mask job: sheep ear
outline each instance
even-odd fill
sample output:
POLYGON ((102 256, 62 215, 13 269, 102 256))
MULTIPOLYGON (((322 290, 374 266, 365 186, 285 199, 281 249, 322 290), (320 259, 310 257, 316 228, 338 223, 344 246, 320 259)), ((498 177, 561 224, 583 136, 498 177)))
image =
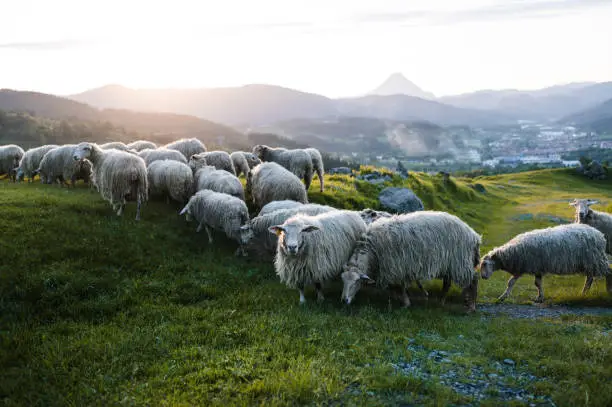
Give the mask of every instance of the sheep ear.
POLYGON ((569 206, 573 206, 575 207, 577 203, 576 199, 573 200, 569 202, 569 206))
POLYGON ((367 274, 361 273, 359 275, 360 280, 363 280, 370 284, 373 284, 375 281, 368 276, 367 274))
POLYGON ((274 226, 269 227, 269 232, 274 233, 278 236, 280 236, 283 231, 284 233, 284 229, 282 226, 278 225, 274 226))
POLYGON ((594 205, 592 204, 597 204, 598 202, 598 200, 588 200, 587 202, 587 206, 594 205))
POLYGON ((320 229, 316 226, 312 225, 308 225, 303 228, 302 227, 302 232, 310 232, 315 231, 320 229))

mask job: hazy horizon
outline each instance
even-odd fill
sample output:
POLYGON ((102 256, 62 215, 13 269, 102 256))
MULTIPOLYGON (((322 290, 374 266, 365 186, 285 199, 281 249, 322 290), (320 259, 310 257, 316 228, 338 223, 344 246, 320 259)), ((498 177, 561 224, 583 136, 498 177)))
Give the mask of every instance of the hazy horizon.
POLYGON ((49 3, 37 0, 6 4, 3 11, 9 18, 0 28, 0 87, 68 95, 111 84, 135 88, 168 89, 232 87, 253 84, 276 85, 331 97, 349 97, 366 93, 378 86, 392 73, 400 72, 419 87, 439 97, 489 89, 530 90, 575 82, 604 82, 612 79, 612 0, 540 0, 532 1, 466 0, 461 5, 448 1, 415 1, 383 0, 376 2, 336 0, 331 7, 330 2, 264 0, 258 3, 230 0, 221 4, 205 5, 195 1, 149 2, 92 1, 87 3, 65 0, 49 3))

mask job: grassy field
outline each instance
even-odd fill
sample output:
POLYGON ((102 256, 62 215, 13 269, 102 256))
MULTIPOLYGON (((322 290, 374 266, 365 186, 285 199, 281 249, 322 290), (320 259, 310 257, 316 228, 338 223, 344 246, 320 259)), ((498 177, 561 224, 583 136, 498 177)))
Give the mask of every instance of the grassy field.
MULTIPOLYGON (((341 305, 339 281, 325 288, 326 302, 316 303, 313 292, 307 291, 308 305, 299 306, 297 292, 280 285, 271 264, 232 256, 236 246, 217 233, 214 246, 208 245, 205 233, 195 234, 195 225, 178 216, 181 205, 150 201, 143 209, 143 221, 134 222, 134 205, 128 206, 124 219, 116 218, 108 204, 84 185, 71 189, 31 184, 12 184, 0 180, 0 400, 5 405, 299 405, 519 405, 612 406, 612 317, 608 315, 567 315, 560 318, 531 319, 464 313, 459 289, 453 286, 450 299, 443 308, 438 301, 440 281, 428 282, 431 298, 426 302, 413 287, 413 307, 404 310, 383 291, 360 291, 353 306, 341 305), (465 389, 472 385, 484 389, 476 395, 465 389)), ((573 213, 567 202, 576 196, 600 199, 605 210, 612 211, 612 181, 588 181, 566 170, 552 170, 467 180, 457 179, 445 186, 441 178, 417 174, 404 181, 395 177, 392 184, 410 186, 429 209, 446 210, 461 217, 484 236, 483 253, 523 231, 571 220, 573 213), (487 191, 480 194, 470 184, 480 183, 487 191)), ((586 298, 579 295, 585 277, 543 277, 547 306, 563 304, 578 308, 611 307, 612 301, 602 281, 597 279, 586 298)), ((343 176, 326 177, 328 189, 321 194, 316 180, 309 193, 312 201, 348 208, 375 207, 378 187, 343 176)), ((480 285, 479 304, 491 303, 503 292, 508 275, 500 270, 480 285)), ((531 276, 518 280, 508 304, 530 304, 536 293, 531 276)))

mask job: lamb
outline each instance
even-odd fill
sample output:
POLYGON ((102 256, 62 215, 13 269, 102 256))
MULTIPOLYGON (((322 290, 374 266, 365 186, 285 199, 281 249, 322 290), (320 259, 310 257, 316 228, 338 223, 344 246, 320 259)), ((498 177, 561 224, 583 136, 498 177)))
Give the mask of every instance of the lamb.
POLYGON ((377 211, 370 208, 367 208, 360 211, 360 214, 365 223, 368 225, 374 222, 379 219, 392 217, 392 214, 389 213, 384 211, 377 211))
POLYGON ((251 195, 254 204, 259 208, 273 201, 288 200, 292 200, 303 203, 308 203, 308 199, 306 189, 298 177, 280 165, 274 162, 265 162, 257 166, 248 173, 246 186, 247 190, 251 195))
POLYGON ((39 167, 42 159, 46 153, 55 148, 59 146, 55 145, 46 145, 38 147, 27 150, 19 163, 19 165, 16 169, 16 179, 21 182, 26 177, 28 178, 29 182, 33 182, 34 174, 39 167))
POLYGON ((15 168, 19 166, 19 163, 25 153, 22 148, 14 144, 0 146, 0 175, 8 174, 10 179, 16 182, 16 175, 15 168))
POLYGON ((141 205, 148 200, 148 189, 147 168, 144 160, 138 156, 127 152, 114 149, 104 150, 94 143, 83 142, 76 146, 73 152, 73 159, 77 161, 87 159, 92 162, 95 182, 101 196, 113 206, 113 210, 117 210, 117 215, 121 216, 127 201, 136 201, 137 205, 135 220, 140 220, 141 205))
POLYGON ((205 166, 198 169, 194 177, 194 183, 196 191, 207 189, 231 195, 244 201, 245 199, 244 189, 239 179, 234 175, 224 170, 219 170, 212 166, 205 166))
POLYGON ((422 211, 378 219, 368 226, 367 233, 363 235, 350 259, 344 267, 342 278, 344 286, 341 299, 350 304, 363 282, 374 283, 383 288, 399 286, 404 308, 411 305, 405 288, 415 279, 422 290, 419 280, 443 279, 443 289, 441 302, 444 303, 452 282, 462 287, 465 304, 470 312, 475 311, 478 285, 478 275, 475 269, 480 260, 479 250, 481 242, 481 236, 459 218, 449 213, 436 211, 422 211))
POLYGON ((575 199, 568 204, 576 208, 574 223, 586 224, 598 230, 603 233, 607 241, 606 252, 612 255, 612 214, 591 209, 590 206, 598 203, 598 200, 582 199, 575 199))
POLYGON ((199 224, 196 230, 198 233, 204 226, 208 236, 209 244, 213 243, 211 229, 223 230, 227 237, 237 242, 239 246, 235 254, 246 256, 240 237, 240 229, 249 219, 248 210, 244 201, 230 195, 206 189, 197 192, 191 197, 186 205, 179 214, 183 215, 185 214, 188 220, 193 217, 199 224))
POLYGON ((241 238, 243 245, 247 246, 249 252, 253 252, 260 258, 267 257, 275 254, 277 246, 277 235, 269 233, 269 227, 276 225, 281 224, 291 217, 298 214, 315 215, 338 210, 329 206, 314 204, 300 204, 299 206, 290 208, 280 209, 274 211, 259 215, 251 220, 241 227, 241 238))
POLYGON ((224 170, 232 174, 232 175, 236 175, 236 171, 232 159, 228 153, 224 151, 213 151, 193 155, 189 158, 190 167, 195 171, 204 165, 214 166, 217 170, 224 170))
POLYGON ((231 159, 236 173, 236 176, 240 176, 242 174, 246 177, 250 169, 252 168, 261 162, 255 155, 249 152, 235 151, 230 154, 231 159))
POLYGON ((122 151, 127 151, 131 149, 128 146, 122 142, 110 142, 103 144, 99 145, 100 148, 104 150, 113 149, 121 150, 122 151))
POLYGON ((263 162, 276 162, 291 172, 299 178, 304 180, 306 190, 309 190, 313 175, 313 164, 310 154, 305 151, 300 149, 290 150, 283 148, 274 148, 264 145, 257 145, 253 147, 253 153, 263 162))
POLYGON ((164 148, 178 151, 184 156, 186 160, 190 159, 192 155, 202 153, 207 151, 205 145, 199 140, 195 138, 188 139, 182 139, 166 144, 164 148))
POLYGON ((183 203, 187 202, 194 190, 194 178, 191 170, 188 165, 174 160, 158 160, 153 162, 147 167, 147 171, 149 190, 152 195, 165 195, 167 204, 170 198, 176 201, 183 203))
POLYGON ((144 140, 139 140, 131 143, 127 145, 128 148, 137 152, 139 152, 145 149, 153 149, 153 150, 157 148, 156 144, 150 141, 144 140))
POLYGON ((50 150, 43 156, 38 169, 34 171, 33 175, 39 174, 41 183, 51 184, 58 180, 60 186, 70 181, 72 186, 74 187, 78 175, 82 170, 83 165, 74 161, 73 154, 76 145, 72 144, 60 146, 50 150))
POLYGON ((278 201, 273 201, 263 206, 257 216, 262 216, 269 213, 279 210, 286 209, 290 209, 303 206, 303 203, 291 200, 282 200, 278 201))
POLYGON ((313 216, 299 214, 287 219, 284 223, 270 227, 270 232, 279 235, 274 263, 276 272, 282 282, 288 286, 299 290, 301 304, 305 303, 304 286, 314 284, 318 300, 323 301, 322 284, 334 278, 341 273, 342 267, 348 260, 352 253, 359 238, 366 230, 366 226, 358 213, 351 211, 337 210, 313 216))
POLYGON ((159 148, 155 149, 144 149, 139 152, 138 155, 140 157, 144 160, 147 166, 153 162, 157 160, 161 160, 168 159, 177 161, 183 163, 187 164, 187 159, 183 155, 183 154, 175 150, 168 149, 164 148, 159 148))
POLYGON ((538 290, 538 296, 534 301, 538 303, 545 301, 542 285, 542 276, 546 274, 566 275, 571 274, 586 274, 586 279, 582 292, 583 296, 588 292, 594 277, 606 276, 607 288, 608 292, 612 294, 612 274, 609 268, 605 251, 606 247, 606 241, 603 233, 588 225, 575 223, 546 228, 532 230, 518 235, 503 245, 493 249, 483 257, 480 266, 482 278, 487 280, 495 270, 502 269, 512 275, 508 282, 505 292, 497 299, 501 302, 505 300, 510 293, 517 279, 524 274, 531 274, 535 276, 535 284, 538 290))
POLYGON ((312 162, 313 167, 313 171, 316 171, 318 177, 320 182, 320 192, 323 192, 324 186, 324 178, 323 176, 324 172, 324 168, 323 159, 321 154, 319 150, 314 148, 307 148, 303 150, 310 155, 312 162))

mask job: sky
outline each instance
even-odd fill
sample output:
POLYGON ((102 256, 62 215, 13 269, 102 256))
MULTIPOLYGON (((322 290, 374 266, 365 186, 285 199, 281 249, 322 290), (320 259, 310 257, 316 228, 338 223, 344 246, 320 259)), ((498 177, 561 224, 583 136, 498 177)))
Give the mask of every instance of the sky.
POLYGON ((278 85, 332 97, 358 96, 375 88, 394 72, 400 72, 423 89, 441 96, 487 89, 535 89, 562 83, 612 81, 612 0, 242 0, 147 0, 20 0, 3 3, 0 29, 0 87, 66 95, 109 84, 119 84, 134 88, 191 88, 237 86, 253 83, 278 85))

